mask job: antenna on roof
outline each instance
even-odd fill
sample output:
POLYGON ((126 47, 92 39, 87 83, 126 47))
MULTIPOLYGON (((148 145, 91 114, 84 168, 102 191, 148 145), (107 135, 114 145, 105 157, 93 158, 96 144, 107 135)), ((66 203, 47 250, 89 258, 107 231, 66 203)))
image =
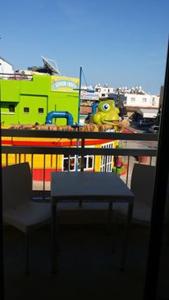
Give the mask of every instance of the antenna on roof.
POLYGON ((51 59, 43 57, 44 56, 41 56, 45 67, 47 67, 52 73, 56 74, 60 74, 60 72, 57 65, 55 61, 51 59))

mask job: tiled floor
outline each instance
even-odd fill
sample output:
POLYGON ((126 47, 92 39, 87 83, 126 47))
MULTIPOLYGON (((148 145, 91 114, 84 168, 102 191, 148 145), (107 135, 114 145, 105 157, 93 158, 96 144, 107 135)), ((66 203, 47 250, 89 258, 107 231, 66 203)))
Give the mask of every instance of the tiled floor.
POLYGON ((133 225, 130 237, 130 241, 127 265, 124 272, 120 271, 120 263, 121 245, 123 234, 123 223, 119 221, 119 224, 114 224, 111 235, 106 229, 105 225, 61 225, 59 233, 60 254, 59 255, 59 267, 58 274, 54 276, 50 274, 50 227, 46 226, 33 233, 31 237, 31 273, 29 277, 24 276, 24 265, 25 259, 24 238, 22 234, 15 229, 9 228, 5 228, 5 274, 6 300, 22 299, 24 300, 36 298, 37 299, 86 299, 115 299, 120 300, 125 299, 136 300, 141 300, 143 291, 149 230, 146 226, 133 225), (112 244, 114 251, 112 254, 112 244))

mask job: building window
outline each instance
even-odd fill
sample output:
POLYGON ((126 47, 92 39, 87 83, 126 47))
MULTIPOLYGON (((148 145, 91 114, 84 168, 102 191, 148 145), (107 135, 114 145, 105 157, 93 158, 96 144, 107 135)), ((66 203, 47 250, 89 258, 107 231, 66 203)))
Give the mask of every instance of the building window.
POLYGON ((147 98, 142 98, 143 102, 147 102, 147 98))
MULTIPOLYGON (((63 163, 63 171, 75 171, 77 168, 79 172, 81 168, 81 166, 82 160, 80 156, 76 156, 76 155, 74 156, 64 156, 63 163)), ((86 155, 83 159, 83 166, 84 170, 93 170, 94 166, 94 156, 86 155)))
POLYGON ((83 166, 84 170, 93 170, 94 166, 94 156, 90 155, 86 155, 85 157, 84 155, 83 161, 81 161, 81 157, 79 157, 78 170, 80 170, 81 166, 81 162, 83 162, 82 168, 83 166))
POLYGON ((24 107, 24 111, 25 113, 29 113, 29 107, 24 107))
MULTIPOLYGON (((112 172, 112 166, 113 160, 113 156, 101 156, 101 160, 100 171, 103 172, 112 172)), ((108 143, 104 145, 103 144, 102 148, 113 148, 113 144, 112 143, 108 143)))
POLYGON ((135 102, 135 98, 132 97, 131 100, 131 102, 135 102))
POLYGON ((63 163, 63 171, 75 171, 76 163, 76 156, 70 157, 72 156, 64 156, 63 163))
POLYGON ((9 105, 9 112, 15 112, 15 106, 13 105, 9 105))
POLYGON ((44 108, 38 108, 38 113, 43 114, 44 112, 44 108))
POLYGON ((93 169, 94 156, 88 156, 88 168, 92 168, 93 169))

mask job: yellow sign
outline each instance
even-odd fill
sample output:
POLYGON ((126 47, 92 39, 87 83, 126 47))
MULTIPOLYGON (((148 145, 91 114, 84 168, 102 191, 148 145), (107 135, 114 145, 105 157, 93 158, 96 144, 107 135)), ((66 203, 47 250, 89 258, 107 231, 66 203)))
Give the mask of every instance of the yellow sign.
POLYGON ((79 88, 79 78, 72 77, 58 76, 52 76, 51 83, 51 90, 54 91, 71 92, 77 91, 79 88))

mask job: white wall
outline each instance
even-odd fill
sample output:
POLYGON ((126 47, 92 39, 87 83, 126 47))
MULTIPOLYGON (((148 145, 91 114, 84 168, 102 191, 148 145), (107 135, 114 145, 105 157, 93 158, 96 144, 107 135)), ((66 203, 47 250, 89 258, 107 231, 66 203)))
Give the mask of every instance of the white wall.
POLYGON ((0 59, 0 73, 12 73, 13 75, 14 71, 12 65, 8 63, 1 58, 0 59))
POLYGON ((125 94, 125 95, 127 98, 125 106, 135 107, 139 107, 148 108, 148 107, 157 108, 159 107, 159 97, 155 95, 143 94, 145 95, 131 94, 125 94))
POLYGON ((99 94, 99 98, 105 98, 109 96, 107 95, 114 93, 114 88, 110 87, 106 87, 108 86, 104 87, 104 86, 96 85, 95 87, 95 91, 99 94))

